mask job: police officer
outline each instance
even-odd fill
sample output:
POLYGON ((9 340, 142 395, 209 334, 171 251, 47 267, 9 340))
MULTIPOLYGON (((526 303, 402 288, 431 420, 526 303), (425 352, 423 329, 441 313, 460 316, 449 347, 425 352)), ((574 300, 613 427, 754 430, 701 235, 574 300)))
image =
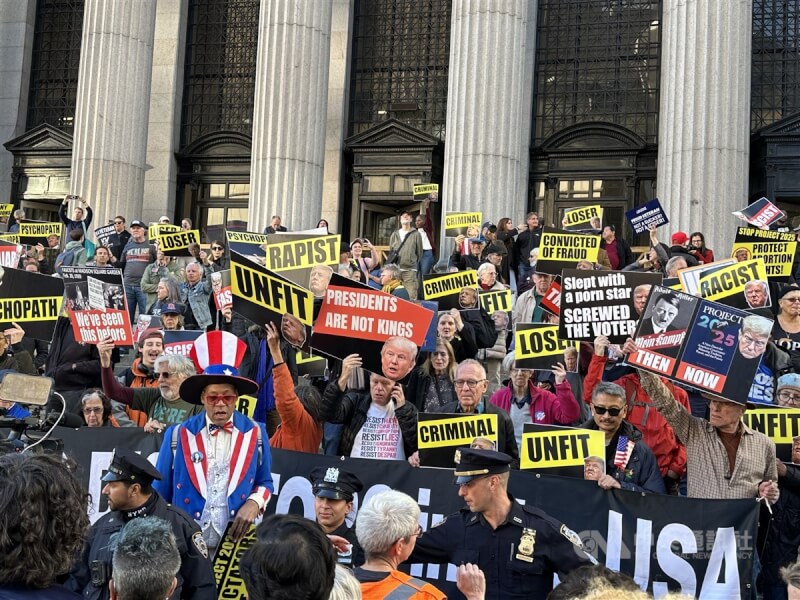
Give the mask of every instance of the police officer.
POLYGON ((486 449, 464 449, 456 452, 455 482, 468 507, 447 517, 416 540, 416 546, 407 562, 452 563, 456 565, 471 563, 476 565, 486 574, 486 600, 545 599, 553 586, 554 572, 566 573, 596 561, 584 552, 579 536, 538 508, 520 505, 507 491, 512 458, 506 454, 486 449))
POLYGON ((337 562, 350 568, 360 566, 364 561, 364 555, 356 536, 355 527, 348 527, 345 521, 346 516, 352 511, 354 494, 362 491, 363 485, 355 474, 335 467, 317 467, 311 471, 312 490, 315 496, 315 509, 316 521, 322 528, 326 534, 337 535, 347 540, 352 545, 348 551, 338 552, 337 562))
POLYGON ((133 519, 157 516, 170 523, 176 538, 181 558, 181 567, 177 575, 178 585, 170 599, 216 600, 217 596, 212 566, 207 556, 207 549, 198 526, 186 513, 166 502, 152 487, 154 479, 161 479, 160 473, 144 458, 131 450, 120 450, 114 454, 108 473, 101 479, 106 483, 102 490, 108 501, 110 512, 99 519, 91 528, 81 556, 72 569, 66 587, 92 600, 108 600, 113 553, 111 547, 111 537, 122 529, 127 522, 133 519))

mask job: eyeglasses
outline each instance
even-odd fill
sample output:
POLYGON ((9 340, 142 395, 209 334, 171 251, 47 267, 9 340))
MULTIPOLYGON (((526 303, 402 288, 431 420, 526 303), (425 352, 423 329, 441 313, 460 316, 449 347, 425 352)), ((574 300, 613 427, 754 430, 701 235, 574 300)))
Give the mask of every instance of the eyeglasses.
POLYGON ((785 297, 780 300, 782 300, 791 303, 800 303, 800 297, 785 297))
POLYGON ((409 537, 414 537, 421 538, 424 532, 421 526, 419 524, 417 530, 417 531, 409 537))
POLYGON ((114 224, 124 224, 124 222, 122 221, 114 221, 114 224))
POLYGON ((102 413, 103 409, 102 407, 88 407, 83 409, 83 413, 88 414, 97 414, 102 413))
POLYGON ((610 416, 615 417, 619 416, 623 408, 613 407, 605 407, 596 405, 592 405, 596 413, 603 416, 607 412, 610 416))
POLYGON ((169 379, 174 373, 166 371, 162 372, 156 372, 155 374, 157 378, 169 379))
POLYGON ((210 404, 214 405, 218 404, 222 404, 229 405, 234 403, 238 400, 238 396, 234 394, 207 394, 205 397, 205 401, 210 404))
POLYGON ((779 391, 778 394, 778 398, 784 402, 791 404, 800 404, 800 394, 793 394, 787 391, 779 391))
POLYGON ((462 388, 466 385, 468 389, 473 390, 477 387, 480 382, 486 381, 486 379, 474 380, 457 379, 453 383, 456 388, 462 388))
POLYGON ((761 349, 765 348, 767 344, 767 340, 758 340, 753 338, 748 334, 743 333, 741 336, 741 340, 745 345, 752 346, 757 349, 761 349))
POLYGON ((223 247, 217 246, 212 246, 211 250, 212 249, 214 251, 223 251, 224 249, 223 247))

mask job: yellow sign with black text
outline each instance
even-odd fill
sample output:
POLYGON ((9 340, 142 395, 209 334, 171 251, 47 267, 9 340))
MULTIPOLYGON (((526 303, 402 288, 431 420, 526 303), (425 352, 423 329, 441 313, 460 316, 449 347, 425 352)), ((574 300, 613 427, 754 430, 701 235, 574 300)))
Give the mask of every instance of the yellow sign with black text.
POLYGON ((339 263, 341 240, 341 235, 324 236, 312 237, 286 242, 271 242, 266 246, 265 267, 275 272, 279 272, 307 268, 319 265, 334 265, 339 263))
POLYGON ((248 267, 240 263, 234 262, 231 267, 231 282, 233 294, 279 314, 287 313, 296 317, 305 325, 311 326, 313 320, 313 293, 306 289, 286 280, 271 276, 256 269, 248 267))
POLYGON ((760 259, 764 262, 766 277, 787 277, 792 275, 792 267, 797 245, 797 241, 766 241, 764 242, 737 242, 733 244, 732 256, 741 261, 760 259))
POLYGON ((582 260, 586 260, 596 264, 599 251, 601 238, 596 235, 574 234, 545 230, 541 237, 539 257, 540 260, 570 263, 576 263, 582 260))
POLYGON ((575 231, 599 230, 602 228, 603 208, 599 205, 588 206, 566 209, 562 222, 565 230, 575 231))
POLYGON ((567 348, 578 348, 578 342, 558 339, 558 325, 543 325, 531 328, 522 327, 527 324, 519 324, 515 331, 515 358, 518 360, 558 355, 562 355, 567 348))
POLYGON ((456 415, 451 418, 438 418, 431 420, 418 420, 418 446, 420 450, 435 448, 439 448, 469 446, 476 437, 486 438, 497 444, 497 414, 456 415))
POLYGON ((174 233, 182 230, 181 229, 180 226, 172 224, 164 224, 154 223, 149 225, 148 230, 148 237, 151 241, 161 236, 170 233, 174 233))
POLYGON ((62 232, 62 223, 58 222, 49 222, 45 223, 35 222, 23 222, 19 224, 19 233, 20 237, 39 237, 37 238, 47 237, 51 235, 56 235, 60 237, 62 232))
POLYGON ((51 296, 49 297, 7 298, 0 299, 0 322, 33 322, 57 320, 62 301, 62 296, 51 296))
POLYGON ((449 212, 445 214, 445 235, 448 237, 456 237, 460 235, 467 235, 470 233, 476 236, 480 235, 482 222, 482 212, 449 212))
POLYGON ((15 244, 19 244, 20 242, 20 238, 19 234, 0 234, 0 240, 13 243, 15 244))
POLYGON ((423 281, 423 299, 428 300, 435 300, 439 298, 456 294, 464 287, 477 289, 477 272, 474 270, 466 270, 458 272, 439 276, 423 281))
POLYGON ((13 204, 8 203, 6 204, 0 204, 0 218, 9 218, 13 210, 13 204))
POLYGON ((699 283, 700 296, 708 300, 720 302, 724 299, 743 294, 747 282, 759 280, 766 282, 767 276, 765 265, 761 259, 738 262, 734 264, 700 276, 699 283))
POLYGON ((245 552, 254 544, 256 539, 256 527, 252 524, 242 539, 238 542, 234 542, 231 537, 230 532, 233 523, 231 520, 218 546, 213 561, 213 567, 217 590, 218 598, 232 600, 243 600, 248 597, 240 571, 240 561, 245 552))
POLYGON ((178 231, 159 235, 157 239, 160 249, 164 254, 168 255, 187 250, 190 245, 195 243, 199 244, 200 238, 199 230, 179 230, 178 231))
POLYGON ((764 434, 776 444, 792 444, 792 438, 800 434, 800 409, 795 409, 779 407, 766 407, 746 410, 743 416, 744 424, 751 428, 764 434))
POLYGON ((226 231, 226 238, 229 243, 231 242, 256 245, 260 246, 268 243, 268 237, 266 234, 262 234, 247 232, 226 231))
POLYGON ((602 431, 574 428, 554 429, 545 431, 524 432, 522 436, 521 461, 520 465, 522 469, 542 469, 583 466, 584 460, 590 456, 605 457, 605 435, 602 431))
POLYGON ((427 184, 421 184, 413 186, 413 194, 416 199, 424 199, 431 194, 434 193, 438 194, 439 189, 439 185, 434 183, 427 184))
POLYGON ((490 315, 496 311, 511 312, 512 308, 512 295, 511 290, 496 290, 498 291, 481 292, 479 296, 481 307, 490 315))

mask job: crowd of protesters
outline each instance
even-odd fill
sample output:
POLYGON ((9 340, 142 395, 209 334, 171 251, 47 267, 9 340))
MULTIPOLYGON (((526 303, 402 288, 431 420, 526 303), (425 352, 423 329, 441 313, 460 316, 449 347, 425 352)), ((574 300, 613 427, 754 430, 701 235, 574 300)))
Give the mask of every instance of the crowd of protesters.
MULTIPOLYGON (((1 371, 50 376, 70 411, 89 428, 141 427, 149 433, 180 431, 198 419, 214 421, 205 400, 186 396, 199 372, 196 363, 184 356, 163 353, 165 330, 225 331, 240 339, 244 356, 238 374, 254 384, 256 433, 266 448, 370 458, 377 428, 392 446, 382 460, 403 460, 418 468, 417 427, 419 413, 497 414, 498 439, 471 459, 487 471, 487 481, 465 474, 458 492, 491 524, 496 505, 504 505, 509 469, 519 468, 522 433, 526 423, 582 427, 604 432, 607 455, 586 461, 585 475, 601 488, 712 499, 761 498, 771 514, 761 552, 759 589, 766 599, 787 598, 786 583, 799 589, 796 562, 800 535, 800 435, 794 439, 791 462, 776 459, 774 442, 741 422, 747 406, 628 367, 619 358, 638 349, 634 338, 615 349, 603 336, 568 351, 552 371, 534 371, 516 366, 512 330, 516 323, 552 323, 558 320, 542 303, 554 277, 536 270, 543 223, 537 212, 500 218, 453 240, 453 248, 437 248, 449 271, 476 269, 480 291, 511 290, 513 309, 490 315, 467 293, 458 308, 438 313, 435 349, 416 354, 416 366, 403 385, 364 370, 359 355, 328 361, 325 377, 301 376, 292 346, 272 324, 251 323, 232 311, 218 309, 212 297, 213 275, 230 267, 225 239, 208 240, 208 251, 196 247, 187 261, 166 256, 147 236, 147 223, 119 215, 112 220, 115 230, 105 246, 88 241, 93 210, 85 203, 66 216, 67 199, 60 209, 66 242, 55 236, 21 255, 19 268, 57 277, 64 264, 121 269, 131 321, 146 313, 160 318, 160 324, 141 333, 129 363, 109 339, 90 345, 75 341, 68 315, 60 317, 50 344, 26 337, 23 324, 13 324, 0 338, 1 371), (627 463, 619 467, 614 458, 621 436, 631 444, 627 463)), ((438 590, 397 570, 410 557, 439 557, 445 563, 462 554, 421 543, 416 526, 420 510, 415 501, 397 492, 375 495, 359 512, 350 539, 355 577, 334 567, 338 553, 321 531, 346 538, 349 531, 323 523, 348 505, 360 486, 314 484, 320 527, 295 517, 270 516, 258 528, 257 541, 241 568, 252 598, 389 597, 393 589, 411 589, 406 598, 441 598, 438 590), (292 572, 294 589, 283 596, 262 591, 281 587, 281 569, 292 572)), ((78 509, 56 519, 47 506, 26 521, 32 529, 8 540, 16 526, 8 521, 28 493, 31 514, 45 501, 31 482, 41 476, 45 486, 62 486, 64 497, 81 506, 82 495, 68 468, 44 458, 0 459, 0 552, 0 598, 71 598, 66 588, 40 597, 24 590, 50 590, 71 569, 88 524, 78 509), (9 547, 42 543, 59 547, 49 565, 27 574, 20 566, 24 552, 9 547), (65 530, 63 535, 37 524, 51 518, 65 530)), ((337 272, 405 300, 420 301, 423 277, 432 272, 437 252, 429 199, 418 214, 402 211, 385 255, 361 236, 345 244, 337 272)), ((775 320, 772 332, 750 331, 755 343, 766 343, 756 395, 779 407, 800 407, 800 287, 791 281, 768 285, 773 307, 758 312, 775 320)), ((577 266, 582 269, 655 272, 672 278, 680 269, 715 261, 704 232, 673 233, 667 246, 652 228, 647 247, 635 252, 622 236, 623 223, 607 223, 593 232, 602 238, 598 260, 577 266)), ((168 536, 163 547, 146 537, 165 538, 158 526, 152 531, 131 529, 118 545, 123 551, 104 583, 113 582, 104 597, 125 598, 129 571, 140 546, 168 556, 187 551, 183 541, 168 536)), ((109 500, 132 509, 155 502, 164 472, 147 473, 135 486, 136 461, 120 466, 125 491, 102 490, 109 500)), ((466 560, 458 568, 458 588, 467 598, 502 597, 503 582, 466 560)), ((153 587, 170 595, 193 588, 185 572, 165 557, 165 570, 153 587)), ((205 527, 229 518, 190 512, 183 529, 207 539, 205 527)), ((612 572, 564 563, 562 571, 591 569, 584 578, 623 590, 612 572)), ((7 417, 25 417, 26 406, 0 401, 7 417)), ((264 233, 287 232, 280 216, 274 216, 264 233)), ((258 497, 256 511, 236 514, 247 525, 264 509, 258 497)), ((649 291, 636 289, 635 298, 640 316, 649 291)), ((518 507, 513 498, 496 527, 518 507)), ((223 411, 219 413, 245 431, 251 430, 223 411)), ((581 595, 551 597, 585 597, 593 586, 584 585, 581 595)), ((547 586, 528 597, 546 597, 547 586)), ((789 231, 785 219, 773 227, 789 231)))

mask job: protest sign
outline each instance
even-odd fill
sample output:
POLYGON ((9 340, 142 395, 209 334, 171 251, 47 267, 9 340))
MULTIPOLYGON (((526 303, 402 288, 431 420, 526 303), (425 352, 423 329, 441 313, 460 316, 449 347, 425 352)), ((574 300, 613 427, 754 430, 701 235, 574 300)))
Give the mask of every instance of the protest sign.
POLYGON ((639 351, 626 357, 630 365, 654 372, 673 380, 739 403, 745 403, 772 328, 772 320, 731 307, 701 299, 694 296, 659 286, 654 286, 635 336, 639 351))
POLYGON ((514 327, 515 341, 515 364, 517 368, 544 370, 549 370, 557 363, 565 364, 564 352, 569 346, 578 350, 578 342, 559 339, 558 334, 559 326, 539 323, 516 323, 514 327))
POLYGON ((131 346, 134 341, 124 288, 121 269, 69 266, 64 266, 62 270, 67 308, 71 318, 73 331, 76 340, 81 343, 96 344, 102 339, 111 338, 116 346, 131 346))
POLYGON ((311 291, 316 298, 321 298, 333 271, 332 266, 338 265, 341 249, 341 235, 316 235, 292 232, 268 234, 268 243, 265 249, 265 263, 266 268, 311 291))
POLYGON ((110 249, 112 246, 111 238, 117 232, 113 223, 105 226, 96 228, 94 231, 95 238, 98 246, 103 246, 110 249))
POLYGON ((603 474, 605 470, 605 435, 603 431, 569 427, 531 423, 525 423, 523 427, 522 443, 520 450, 520 469, 546 470, 551 474, 583 478, 584 473, 584 460, 590 457, 598 457, 603 463, 603 474))
POLYGON ((47 341, 51 341, 62 303, 64 291, 64 283, 62 279, 18 269, 0 269, 0 332, 12 326, 12 322, 18 323, 25 331, 28 338, 47 341))
POLYGON ((695 271, 691 268, 680 271, 678 275, 682 282, 684 291, 712 301, 742 309, 758 309, 772 306, 765 265, 761 259, 738 262, 729 260, 711 263, 694 268, 713 267, 705 270, 695 271))
POLYGON ((249 260, 236 252, 231 251, 231 286, 233 294, 232 303, 233 310, 253 322, 259 324, 274 323, 284 339, 293 347, 307 349, 313 321, 313 296, 310 292, 279 275, 249 260))
MULTIPOLYGON (((703 598, 745 598, 750 592, 759 506, 753 499, 713 500, 633 493, 623 490, 602 490, 595 482, 512 469, 508 489, 519 502, 539 508, 575 531, 587 550, 603 565, 633 577, 635 573, 643 589, 660 597, 669 590, 703 598)), ((355 474, 365 487, 354 498, 353 515, 370 495, 386 489, 397 489, 418 500, 422 510, 420 523, 424 532, 464 506, 447 472, 430 468, 415 468, 403 461, 380 461, 270 449, 274 491, 266 510, 268 514, 294 513, 314 521, 315 501, 309 474, 316 467, 344 469, 355 474)), ((65 454, 84 467, 76 473, 89 491, 90 503, 88 512, 93 522, 108 512, 108 500, 101 492, 103 474, 108 470, 114 448, 128 448, 155 462, 164 434, 146 433, 136 428, 89 428, 73 429, 58 427, 53 435, 64 442, 65 454)), ((455 585, 455 567, 427 563, 402 566, 415 577, 423 577, 450 597, 458 597, 455 585)), ((221 598, 243 600, 244 594, 240 587, 218 589, 221 598)), ((237 570, 240 551, 225 550, 237 570)), ((226 563, 218 572, 235 574, 236 570, 226 563)))
POLYGON ((233 599, 243 599, 247 597, 247 592, 241 575, 239 571, 239 566, 242 556, 256 542, 256 529, 255 525, 250 525, 244 536, 236 543, 230 533, 234 522, 230 520, 218 545, 213 561, 213 566, 218 598, 233 599))
POLYGON ((194 345, 195 341, 203 332, 199 330, 170 330, 164 332, 163 346, 165 354, 174 354, 188 357, 190 352, 194 345))
POLYGON ((460 448, 468 448, 474 439, 479 437, 487 439, 497 444, 498 418, 497 414, 466 414, 424 413, 420 412, 418 416, 418 423, 417 432, 420 466, 452 468, 454 461, 454 452, 460 448))
POLYGON ((788 232, 781 232, 745 227, 738 227, 731 255, 738 260, 759 259, 763 260, 768 278, 778 280, 793 276, 792 268, 797 245, 795 234, 788 232))
POLYGON ((0 241, 11 243, 15 245, 20 245, 20 238, 19 234, 0 234, 0 241))
POLYGON ((776 221, 785 216, 784 212, 766 198, 762 198, 752 203, 745 208, 737 211, 733 211, 732 214, 752 225, 756 227, 767 227, 776 221))
POLYGON ((479 296, 480 306, 490 315, 497 311, 502 311, 510 314, 512 307, 512 294, 510 289, 505 290, 487 291, 480 291, 479 296))
POLYGON ((265 249, 269 237, 265 234, 251 232, 226 230, 225 234, 229 251, 236 251, 236 252, 259 264, 264 264, 265 249))
POLYGON ((0 265, 4 268, 18 268, 20 257, 23 252, 23 248, 16 243, 0 240, 0 265))
POLYGON ((469 288, 477 290, 477 272, 473 270, 466 270, 453 273, 423 275, 423 296, 424 300, 437 301, 440 311, 463 308, 458 300, 463 288, 469 288))
POLYGON ((342 358, 354 353, 360 355, 365 369, 396 381, 401 380, 408 376, 413 368, 417 348, 422 345, 434 314, 429 310, 414 303, 366 286, 343 276, 334 274, 324 296, 321 309, 314 323, 311 347, 333 357, 342 358))
POLYGON ((745 425, 764 434, 775 443, 777 457, 783 461, 789 463, 793 462, 791 452, 794 437, 800 435, 800 409, 775 406, 759 405, 755 408, 749 409, 743 414, 743 421, 745 425))
POLYGON ((314 378, 317 377, 324 377, 327 366, 327 360, 326 358, 305 353, 306 352, 296 351, 296 361, 298 376, 301 377, 305 376, 314 378))
POLYGON ((560 275, 563 269, 575 268, 580 261, 585 260, 596 264, 601 240, 600 235, 591 235, 576 233, 569 233, 544 226, 539 247, 539 257, 536 263, 535 271, 555 275, 560 275))
POLYGON ((413 185, 413 193, 415 201, 422 201, 429 198, 434 201, 438 200, 439 185, 434 183, 427 184, 413 185))
POLYGON ((215 272, 210 275, 212 287, 212 296, 217 310, 221 310, 232 306, 231 273, 229 269, 215 272))
POLYGON ((562 275, 561 308, 558 333, 560 339, 593 342, 598 335, 607 336, 611 344, 623 344, 627 338, 633 335, 640 315, 635 311, 634 292, 638 286, 650 286, 660 284, 662 276, 655 273, 573 270, 564 270, 562 275))
POLYGON ((433 313, 434 317, 431 321, 423 343, 420 347, 420 351, 426 351, 431 352, 435 350, 438 337, 438 313, 439 311, 437 302, 422 300, 418 303, 433 313))
POLYGON ((161 321, 159 316, 149 315, 144 315, 138 314, 135 325, 132 327, 133 331, 132 331, 134 343, 138 343, 139 338, 143 332, 149 328, 153 328, 158 329, 162 327, 161 321))
POLYGON ((603 209, 601 205, 592 205, 567 209, 562 220, 562 225, 565 231, 575 232, 582 231, 593 231, 602 229, 603 209))
POLYGON ((635 234, 642 234, 648 232, 651 225, 657 227, 669 223, 668 218, 661 205, 658 199, 653 199, 645 204, 628 211, 625 214, 626 218, 630 224, 635 234))
POLYGON ((169 224, 151 223, 148 228, 148 239, 152 241, 155 240, 161 236, 169 233, 173 233, 181 231, 180 225, 169 224))
POLYGON ((30 246, 41 244, 45 247, 48 247, 47 237, 54 234, 60 238, 62 234, 62 223, 56 222, 23 221, 19 223, 19 243, 30 246))
POLYGON ((0 219, 4 219, 7 221, 11 215, 13 211, 13 204, 7 203, 3 203, 5 204, 0 204, 0 219))
POLYGON ((482 212, 446 212, 444 221, 446 237, 456 237, 460 235, 464 235, 468 237, 474 237, 480 235, 482 222, 482 212))
POLYGON ((198 230, 179 230, 178 231, 165 233, 160 234, 157 239, 159 249, 167 256, 176 256, 186 257, 190 256, 189 247, 192 244, 199 244, 200 240, 200 235, 198 230))
POLYGON ((554 315, 559 316, 562 290, 560 282, 560 276, 556 276, 551 283, 540 302, 542 307, 554 315))

